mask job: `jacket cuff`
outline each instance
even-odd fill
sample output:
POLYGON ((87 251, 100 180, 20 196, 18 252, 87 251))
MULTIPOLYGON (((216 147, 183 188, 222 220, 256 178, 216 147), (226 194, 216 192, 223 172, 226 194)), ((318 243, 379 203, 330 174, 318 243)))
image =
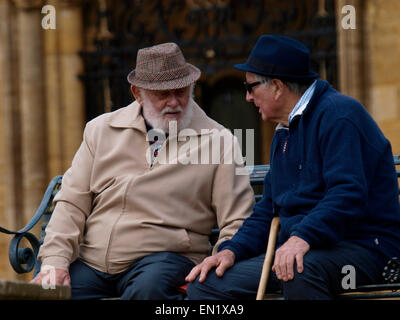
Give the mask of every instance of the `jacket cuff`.
POLYGON ((232 241, 228 240, 224 242, 218 247, 217 253, 223 250, 227 249, 233 252, 235 256, 235 262, 239 261, 243 257, 241 257, 238 249, 232 241))
POLYGON ((312 239, 306 235, 297 231, 294 231, 290 233, 290 236, 296 236, 307 242, 311 249, 312 246, 314 246, 312 239))
POLYGON ((69 261, 67 258, 60 256, 50 256, 42 259, 42 266, 49 265, 59 269, 63 269, 67 271, 69 271, 70 262, 69 261))

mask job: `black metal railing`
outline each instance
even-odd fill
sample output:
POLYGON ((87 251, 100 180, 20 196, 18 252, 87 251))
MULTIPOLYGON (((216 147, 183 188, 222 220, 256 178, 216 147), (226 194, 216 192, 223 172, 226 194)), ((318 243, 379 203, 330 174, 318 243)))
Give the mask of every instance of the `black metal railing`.
POLYGON ((138 49, 159 43, 173 41, 181 47, 187 60, 200 68, 203 73, 198 86, 200 93, 197 97, 202 106, 201 89, 204 84, 209 84, 210 79, 217 74, 233 68, 234 64, 246 60, 258 37, 265 33, 281 34, 293 37, 305 43, 312 51, 312 67, 330 82, 335 88, 337 84, 337 57, 335 0, 311 0, 291 1, 269 0, 236 0, 214 1, 192 0, 188 1, 174 0, 163 1, 155 0, 138 1, 124 0, 116 1, 104 0, 86 2, 84 8, 84 23, 86 32, 97 36, 87 39, 87 49, 81 52, 85 69, 80 77, 85 85, 87 121, 104 112, 112 111, 128 104, 131 100, 126 76, 134 66, 138 49))

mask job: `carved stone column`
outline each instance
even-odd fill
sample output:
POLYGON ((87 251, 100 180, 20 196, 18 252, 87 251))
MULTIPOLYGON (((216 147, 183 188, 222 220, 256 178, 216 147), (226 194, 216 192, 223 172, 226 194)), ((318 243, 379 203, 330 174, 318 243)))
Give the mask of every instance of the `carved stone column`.
POLYGON ((367 86, 368 80, 365 65, 366 54, 365 45, 364 20, 364 1, 360 0, 336 0, 337 16, 337 33, 338 55, 338 68, 339 88, 341 92, 358 100, 367 107, 368 105, 367 86), (342 14, 342 8, 346 5, 350 5, 355 8, 356 18, 356 29, 344 29, 342 25, 342 20, 346 14, 342 14))
POLYGON ((400 25, 398 18, 400 11, 399 1, 391 0, 364 1, 360 0, 336 0, 338 12, 339 75, 341 91, 360 100, 366 107, 371 115, 375 119, 385 135, 392 144, 392 150, 397 155, 400 151, 400 140, 399 136, 400 124, 400 77, 398 71, 400 67, 399 59, 400 45, 399 39, 400 25), (352 5, 356 10, 356 30, 344 30, 341 26, 342 15, 341 10, 344 5, 352 5))
POLYGON ((13 11, 9 0, 0 0, 0 41, 2 45, 0 46, 1 82, 1 99, 0 103, 3 120, 1 124, 2 129, 3 149, 3 162, 4 166, 3 173, 4 193, 3 191, 4 220, 0 220, 4 226, 14 229, 19 227, 23 224, 22 209, 22 203, 20 199, 23 195, 23 191, 20 184, 22 180, 21 159, 21 138, 19 129, 20 127, 20 110, 18 100, 17 76, 15 71, 17 70, 16 47, 15 39, 12 35, 16 33, 16 25, 13 20, 13 11))
POLYGON ((45 102, 43 92, 44 75, 42 58, 43 52, 42 28, 41 23, 42 17, 41 13, 42 1, 38 0, 14 0, 17 10, 18 38, 18 55, 19 63, 18 78, 21 113, 22 157, 22 177, 23 199, 19 198, 19 202, 23 200, 23 209, 25 222, 29 221, 37 208, 41 200, 48 181, 47 172, 46 133, 46 125, 45 102))
MULTIPOLYGON (((47 144, 48 168, 49 178, 64 173, 63 158, 64 160, 63 141, 63 117, 61 95, 61 82, 59 49, 60 43, 60 33, 56 21, 56 29, 48 29, 44 31, 44 60, 46 77, 45 88, 47 123, 47 144)), ((60 2, 56 0, 51 0, 46 3, 52 5, 56 8, 56 14, 57 12, 57 5, 60 2)))
MULTIPOLYGON (((0 73, 0 92, 1 124, 0 124, 2 144, 2 150, 1 154, 2 164, 0 186, 2 190, 1 197, 1 203, 0 224, 6 228, 15 229, 22 226, 23 222, 21 197, 23 193, 20 185, 22 172, 21 167, 21 162, 20 123, 19 119, 20 115, 18 101, 17 79, 15 72, 17 67, 15 39, 12 35, 16 32, 12 7, 10 0, 0 0, 0 73)), ((7 250, 3 249, 0 254, 0 272, 2 278, 15 279, 15 274, 9 264, 7 250)), ((0 241, 1 248, 7 248, 9 240, 8 236, 2 235, 0 241)))
POLYGON ((59 36, 59 50, 61 85, 61 100, 63 120, 63 153, 64 153, 63 166, 65 171, 71 164, 72 159, 78 148, 82 140, 82 135, 85 122, 85 115, 84 92, 83 84, 78 77, 83 71, 83 64, 82 59, 79 55, 79 51, 83 49, 83 37, 82 10, 80 6, 80 1, 72 0, 62 0, 57 8, 57 29, 59 36))
POLYGON ((395 0, 378 0, 376 1, 365 1, 365 22, 367 51, 366 69, 369 75, 368 91, 369 103, 368 109, 373 117, 377 122, 384 134, 391 143, 393 152, 396 154, 400 153, 400 61, 400 43, 399 39, 400 29, 400 22, 398 18, 400 14, 400 2, 395 0))

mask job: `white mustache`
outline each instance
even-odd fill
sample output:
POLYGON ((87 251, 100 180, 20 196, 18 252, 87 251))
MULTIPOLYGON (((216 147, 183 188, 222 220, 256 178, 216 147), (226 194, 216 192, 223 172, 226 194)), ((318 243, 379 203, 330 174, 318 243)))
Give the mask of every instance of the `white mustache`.
POLYGON ((182 112, 183 110, 184 109, 180 106, 174 107, 170 107, 166 106, 161 112, 161 115, 165 115, 164 114, 172 112, 173 113, 178 112, 182 112))

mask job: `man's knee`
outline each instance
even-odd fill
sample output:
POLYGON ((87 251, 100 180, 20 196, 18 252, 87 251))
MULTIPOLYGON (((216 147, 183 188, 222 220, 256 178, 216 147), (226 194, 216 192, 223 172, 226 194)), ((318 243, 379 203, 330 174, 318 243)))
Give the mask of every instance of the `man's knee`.
POLYGON ((115 297, 116 293, 112 285, 107 281, 101 277, 99 272, 84 263, 78 259, 70 265, 69 271, 71 279, 71 299, 75 300, 90 299, 99 299, 104 298, 115 297))
POLYGON ((153 282, 145 283, 135 282, 133 285, 127 288, 121 297, 122 300, 168 300, 172 299, 174 300, 178 299, 182 299, 182 295, 177 291, 177 288, 172 289, 165 286, 153 282))
POLYGON ((185 282, 184 278, 189 271, 192 265, 188 264, 177 264, 164 261, 158 262, 146 263, 126 275, 121 284, 123 293, 120 299, 136 299, 140 300, 163 299, 182 299, 183 297, 179 289, 185 282))
POLYGON ((197 281, 197 278, 196 280, 188 284, 186 292, 187 296, 189 300, 206 300, 204 290, 201 289, 202 285, 202 284, 197 281))
POLYGON ((227 290, 223 290, 224 281, 219 277, 215 273, 215 269, 209 270, 209 272, 205 281, 201 282, 198 281, 199 277, 196 278, 194 282, 189 283, 187 289, 186 293, 189 300, 207 300, 228 299, 232 298, 227 295, 227 290))
POLYGON ((322 299, 331 299, 332 295, 330 291, 330 286, 327 271, 319 258, 310 251, 311 254, 304 255, 303 266, 303 270, 300 274, 297 270, 297 264, 294 262, 294 278, 291 280, 286 282, 282 282, 282 288, 285 299, 294 300, 298 300, 311 299, 315 300, 322 299))
POLYGON ((183 299, 183 294, 179 291, 179 287, 172 284, 161 277, 152 275, 148 272, 146 275, 137 277, 128 284, 121 296, 121 300, 179 300, 183 299))

